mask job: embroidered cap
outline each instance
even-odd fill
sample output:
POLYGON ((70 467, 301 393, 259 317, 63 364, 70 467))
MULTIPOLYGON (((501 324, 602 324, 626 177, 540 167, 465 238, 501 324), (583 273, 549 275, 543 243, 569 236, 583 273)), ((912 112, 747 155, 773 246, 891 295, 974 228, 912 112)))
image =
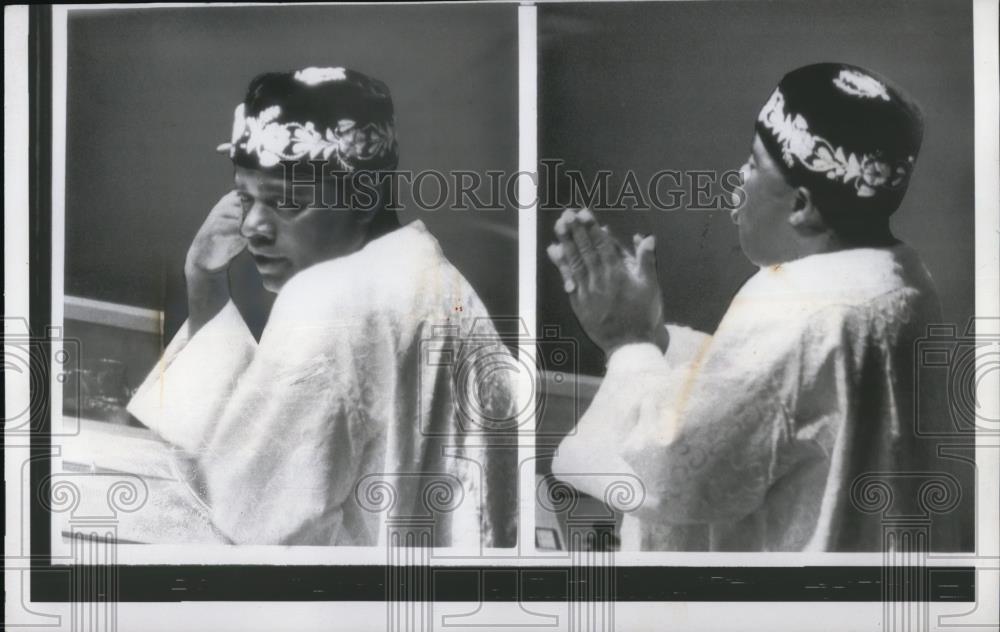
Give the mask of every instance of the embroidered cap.
POLYGON ((864 212, 878 212, 887 216, 896 210, 904 195, 918 155, 923 133, 922 116, 918 107, 905 93, 874 73, 856 66, 836 63, 820 63, 799 68, 785 75, 760 112, 755 126, 769 152, 793 183, 833 197, 846 207, 864 212))
POLYGON ((332 163, 334 170, 346 172, 392 170, 398 165, 398 146, 395 135, 393 103, 386 84, 358 72, 340 67, 310 67, 298 71, 261 74, 251 81, 245 99, 235 109, 231 141, 218 146, 218 151, 227 153, 236 165, 269 170, 283 161, 325 160, 332 163))

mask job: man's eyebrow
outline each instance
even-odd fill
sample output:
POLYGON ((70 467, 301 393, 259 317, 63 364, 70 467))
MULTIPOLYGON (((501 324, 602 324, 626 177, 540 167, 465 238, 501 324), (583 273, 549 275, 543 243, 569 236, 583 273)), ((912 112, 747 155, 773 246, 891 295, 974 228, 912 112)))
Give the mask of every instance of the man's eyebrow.
POLYGON ((274 185, 262 182, 260 182, 254 195, 254 197, 265 199, 279 200, 284 198, 285 194, 285 190, 283 186, 274 185))
POLYGON ((263 180, 258 183, 259 188, 263 193, 276 194, 283 194, 287 191, 291 191, 292 187, 283 181, 267 181, 263 180))
POLYGON ((275 191, 278 195, 284 195, 293 200, 304 200, 311 201, 316 199, 323 195, 324 190, 321 186, 300 185, 293 186, 288 185, 275 191))

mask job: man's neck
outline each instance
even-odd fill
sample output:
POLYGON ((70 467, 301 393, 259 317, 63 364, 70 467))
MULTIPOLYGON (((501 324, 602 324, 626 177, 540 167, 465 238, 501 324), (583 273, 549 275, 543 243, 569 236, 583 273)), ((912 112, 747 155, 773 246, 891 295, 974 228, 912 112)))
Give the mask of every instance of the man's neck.
POLYGON ((890 231, 885 234, 864 239, 850 240, 845 239, 831 232, 827 232, 813 237, 798 239, 787 254, 782 260, 772 262, 762 267, 773 267, 808 257, 813 255, 834 253, 859 248, 877 248, 890 247, 898 244, 899 240, 894 237, 890 231))
POLYGON ((824 252, 833 252, 858 248, 875 248, 890 247, 899 243, 899 241, 890 231, 886 230, 885 232, 866 236, 862 238, 846 239, 836 235, 832 236, 824 252))

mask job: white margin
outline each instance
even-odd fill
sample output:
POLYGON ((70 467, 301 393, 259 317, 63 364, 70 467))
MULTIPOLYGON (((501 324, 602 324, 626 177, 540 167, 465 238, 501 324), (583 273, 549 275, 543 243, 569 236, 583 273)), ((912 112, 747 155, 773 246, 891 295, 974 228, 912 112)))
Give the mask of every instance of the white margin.
MULTIPOLYGON (((538 164, 537 155, 537 11, 535 6, 523 4, 517 8, 518 22, 518 83, 519 89, 518 108, 518 170, 523 173, 536 173, 538 164)), ((531 340, 537 335, 536 317, 537 313, 536 297, 537 186, 531 179, 521 177, 519 181, 518 200, 532 200, 532 207, 515 209, 518 214, 518 312, 531 340)), ((531 410, 531 421, 524 425, 518 453, 519 495, 518 549, 522 555, 535 552, 535 430, 537 423, 537 411, 533 400, 537 389, 541 387, 541 375, 531 375, 532 383, 521 383, 520 410, 531 410)), ((519 352, 525 354, 521 366, 536 367, 536 345, 521 345, 519 352)))
MULTIPOLYGON (((29 103, 29 8, 25 5, 4 7, 4 330, 4 339, 29 335, 29 167, 30 162, 29 103)), ((4 620, 8 626, 23 622, 54 623, 33 615, 28 605, 30 550, 28 523, 23 515, 24 499, 30 495, 30 483, 23 475, 29 453, 27 436, 12 436, 4 432, 4 482, 5 486, 4 577, 5 599, 4 620)), ((21 416, 29 409, 30 397, 28 390, 26 355, 9 356, 4 348, 4 419, 19 427, 28 422, 21 416)))
MULTIPOLYGON (((1000 51, 998 47, 1000 32, 1000 7, 995 0, 975 0, 973 6, 975 129, 975 259, 976 317, 1000 318, 1000 51)), ((976 433, 976 558, 974 562, 977 569, 975 580, 977 603, 974 621, 996 625, 1000 618, 1000 552, 1000 497, 996 491, 1000 479, 1000 440, 994 429, 993 436, 976 433)), ((977 389, 981 418, 1000 421, 1000 390, 977 389)), ((996 359, 990 368, 984 364, 991 356, 977 353, 977 379, 981 380, 987 371, 997 372, 996 359)), ((940 619, 940 625, 962 625, 958 617, 940 619)), ((992 330, 991 334, 1000 336, 1000 330, 992 330)), ((998 380, 982 380, 989 384, 998 380)))

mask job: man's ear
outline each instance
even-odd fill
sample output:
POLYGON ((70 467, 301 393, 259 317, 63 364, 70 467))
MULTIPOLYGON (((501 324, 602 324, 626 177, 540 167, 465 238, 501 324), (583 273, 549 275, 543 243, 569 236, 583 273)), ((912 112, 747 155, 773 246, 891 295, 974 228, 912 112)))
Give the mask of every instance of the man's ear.
POLYGON ((383 182, 376 174, 365 172, 356 175, 351 184, 354 192, 358 194, 356 201, 362 207, 355 210, 360 222, 365 225, 370 224, 385 204, 386 188, 383 182))
POLYGON ((814 201, 813 195, 810 190, 801 186, 795 189, 793 201, 793 209, 788 219, 789 224, 797 231, 805 233, 817 233, 826 231, 827 227, 814 201))

